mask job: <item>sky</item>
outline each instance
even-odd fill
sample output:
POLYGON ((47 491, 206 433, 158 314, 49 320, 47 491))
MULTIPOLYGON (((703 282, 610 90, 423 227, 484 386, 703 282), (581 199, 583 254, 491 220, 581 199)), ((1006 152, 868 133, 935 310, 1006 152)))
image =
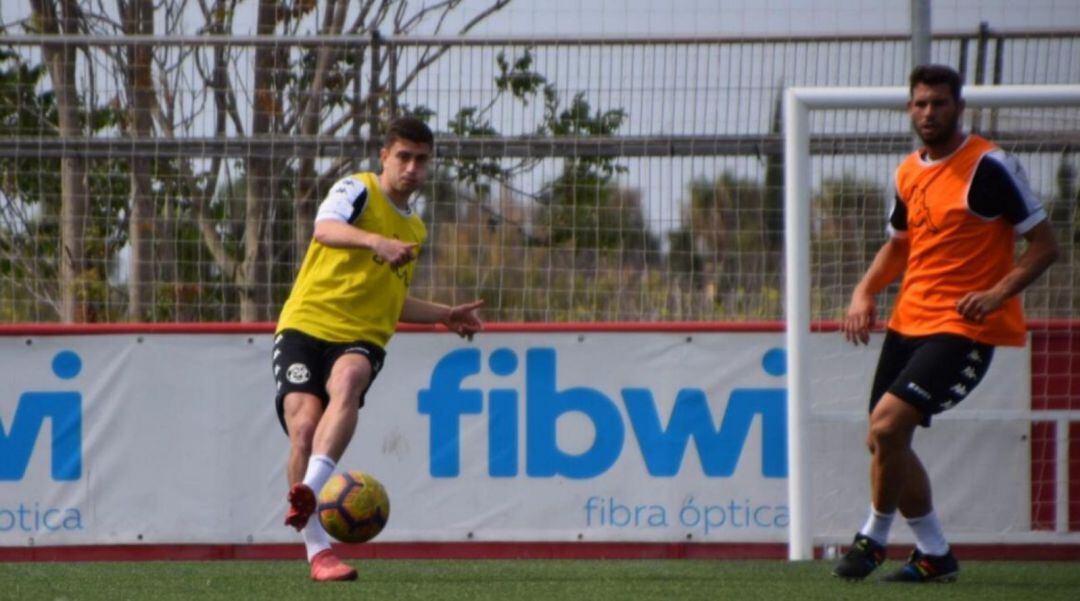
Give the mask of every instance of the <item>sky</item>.
MULTIPOLYGON (((729 35, 839 33, 903 33, 909 30, 910 2, 906 0, 671 0, 667 2, 652 0, 516 0, 474 30, 474 35, 620 35, 667 34, 729 35)), ((1080 0, 931 0, 931 20, 934 31, 974 30, 982 20, 999 29, 1080 29, 1080 0)), ((466 4, 485 5, 484 0, 467 0, 466 4)))
MULTIPOLYGON (((906 34, 910 29, 911 0, 637 0, 515 0, 470 31, 471 36, 499 37, 652 36, 721 36, 867 34, 906 34)), ((936 33, 976 31, 982 21, 997 31, 1059 29, 1080 31, 1080 0, 931 0, 931 28, 936 33)), ((670 168, 655 167, 660 161, 635 163, 634 178, 625 184, 646 191, 646 198, 666 200, 650 204, 650 222, 675 223, 678 219, 677 200, 684 195, 685 180, 696 175, 712 175, 718 168, 696 161, 685 161, 681 176, 671 177, 670 168)), ((622 132, 629 135, 658 132, 681 133, 698 129, 736 132, 730 125, 716 120, 698 123, 707 116, 705 110, 667 111, 629 102, 630 117, 622 132), (638 122, 652 114, 655 118, 641 126, 638 122)), ((495 0, 466 0, 450 14, 442 31, 453 32, 495 0)), ((746 111, 738 112, 734 118, 754 132, 767 120, 772 101, 749 102, 757 119, 748 117, 746 111)), ((242 0, 238 8, 236 34, 253 34, 257 3, 253 0, 242 0)), ((0 23, 11 23, 29 15, 29 0, 4 0, 0 7, 0 23)), ((542 66, 571 91, 587 84, 575 81, 570 73, 578 65, 562 65, 556 62, 542 66)), ((767 82, 732 83, 719 76, 717 85, 776 86, 776 74, 767 82)), ((445 0, 409 0, 408 12, 440 4, 445 0)), ((597 106, 604 102, 621 107, 622 97, 589 96, 597 106)), ((603 83, 611 88, 636 90, 636 85, 618 81, 603 83)), ((1050 188, 1051 170, 1034 177, 1050 188)), ((448 73, 437 82, 455 81, 460 73, 448 73)), ((201 18, 191 18, 190 34, 202 23, 201 18)), ((445 120, 453 108, 441 107, 439 118, 445 120)), ((460 93, 461 82, 448 88, 452 96, 460 93)), ((651 68, 647 65, 631 65, 622 77, 633 70, 651 68)), ((102 0, 107 10, 115 10, 115 2, 102 0)), ((198 3, 187 2, 188 11, 197 12, 198 3)), ((750 171, 761 167, 751 160, 750 171)), ((1038 66, 1023 66, 1038 71, 1038 66)), ((491 72, 481 70, 486 78, 491 72)))
MULTIPOLYGON (((472 31, 472 35, 488 36, 569 35, 726 35, 864 33, 903 33, 909 30, 910 0, 670 0, 666 2, 654 0, 515 0, 472 31)), ((932 28, 937 32, 975 30, 983 20, 995 29, 1080 29, 1080 0, 930 0, 932 28)), ((30 1, 6 0, 0 6, 0 22, 9 23, 26 17, 30 11, 30 1)), ((488 5, 491 0, 465 0, 447 21, 447 31, 456 30, 467 16, 488 5)), ((255 1, 240 2, 239 11, 249 13, 248 21, 254 23, 255 1)), ((432 5, 443 0, 410 0, 410 10, 432 5)))

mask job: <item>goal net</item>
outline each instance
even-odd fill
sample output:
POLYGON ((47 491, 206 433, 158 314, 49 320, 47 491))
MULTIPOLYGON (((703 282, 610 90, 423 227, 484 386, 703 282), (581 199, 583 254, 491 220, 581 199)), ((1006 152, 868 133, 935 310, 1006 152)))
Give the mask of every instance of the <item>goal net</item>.
MULTIPOLYGON (((880 326, 890 314, 897 286, 893 285, 878 297, 878 326, 868 347, 853 348, 837 330, 852 290, 886 238, 885 225, 892 200, 892 173, 914 144, 907 115, 901 110, 908 96, 907 88, 795 88, 787 91, 785 109, 786 243, 791 531, 790 558, 811 558, 816 546, 828 551, 847 542, 865 519, 869 501, 869 456, 865 444, 868 395, 883 336, 880 326), (866 146, 856 159, 820 132, 855 134, 866 146)), ((1057 233, 1061 254, 1057 263, 1023 293, 1030 334, 1025 348, 998 347, 988 376, 962 404, 934 419, 934 428, 917 431, 914 444, 932 480, 935 507, 952 542, 974 544, 1076 543, 1080 537, 1080 411, 1077 404, 1080 333, 1076 227, 1078 212, 1076 139, 1080 130, 1080 86, 966 87, 965 129, 986 135, 1020 160, 1057 233)), ((893 529, 893 542, 912 542, 910 531, 899 522, 893 529)))

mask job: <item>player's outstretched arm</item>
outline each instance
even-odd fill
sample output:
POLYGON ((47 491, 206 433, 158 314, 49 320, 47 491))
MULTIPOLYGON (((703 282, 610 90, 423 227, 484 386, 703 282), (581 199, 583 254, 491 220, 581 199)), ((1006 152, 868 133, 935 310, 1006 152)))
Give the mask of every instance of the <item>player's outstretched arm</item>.
POLYGON ((893 237, 882 246, 862 279, 853 292, 847 313, 842 322, 841 327, 846 339, 856 345, 869 343, 869 330, 873 327, 876 317, 876 295, 905 271, 910 245, 906 238, 893 237))
POLYGON ((987 315, 1000 308, 1006 300, 1021 292, 1042 274, 1058 257, 1059 251, 1053 230, 1048 221, 1044 220, 1024 234, 1029 246, 1019 258, 1014 268, 989 290, 969 292, 957 304, 957 311, 966 319, 977 322, 983 321, 987 315))
POLYGON ((441 323, 460 336, 471 340, 472 336, 483 329, 483 324, 477 313, 484 303, 483 299, 451 307, 447 305, 425 301, 408 296, 404 304, 400 321, 424 324, 441 323))

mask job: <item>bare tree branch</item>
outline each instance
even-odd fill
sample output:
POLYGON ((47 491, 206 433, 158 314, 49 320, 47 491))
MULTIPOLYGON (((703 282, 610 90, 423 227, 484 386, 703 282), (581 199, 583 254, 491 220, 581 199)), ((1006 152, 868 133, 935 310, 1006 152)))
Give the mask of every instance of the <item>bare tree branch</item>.
MULTIPOLYGON (((437 61, 450 47, 443 45, 434 54, 429 56, 427 50, 422 54, 416 65, 413 69, 402 81, 394 91, 396 95, 408 88, 420 73, 437 61)), ((509 4, 510 0, 498 0, 483 11, 479 13, 464 26, 459 30, 458 34, 465 34, 482 21, 494 13, 500 10, 509 4)), ((439 26, 441 28, 441 20, 439 26)))
MULTIPOLYGON (((367 17, 371 10, 376 4, 378 0, 366 0, 361 6, 357 16, 347 31, 350 33, 364 32, 369 31, 367 21, 367 17)), ((387 0, 381 0, 385 3, 387 0)))
MULTIPOLYGON (((445 0, 422 8, 406 21, 401 23, 394 23, 401 28, 396 28, 395 33, 402 33, 411 31, 414 26, 424 20, 429 13, 446 8, 439 20, 440 25, 448 12, 460 4, 461 0, 445 0)), ((405 5, 402 4, 402 13, 405 5)), ((436 31, 439 29, 437 25, 436 31)))

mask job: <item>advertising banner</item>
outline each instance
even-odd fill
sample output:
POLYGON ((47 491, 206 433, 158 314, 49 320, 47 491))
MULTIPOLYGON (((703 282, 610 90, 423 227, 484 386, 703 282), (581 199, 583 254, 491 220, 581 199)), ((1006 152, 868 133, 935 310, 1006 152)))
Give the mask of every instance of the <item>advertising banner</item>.
MULTIPOLYGON (((492 332, 467 342, 449 334, 401 333, 389 345, 386 365, 368 394, 356 434, 338 467, 370 472, 386 485, 393 508, 381 541, 628 541, 784 542, 788 525, 785 366, 782 333, 492 332)), ((275 414, 270 334, 112 334, 0 338, 0 358, 6 371, 0 391, 0 545, 295 542, 300 538, 284 524, 288 440, 275 414)), ((935 501, 949 520, 974 533, 1027 529, 1029 461, 1020 433, 1028 426, 1016 420, 963 419, 980 411, 1028 408, 1027 350, 999 353, 985 383, 965 402, 916 441, 935 482, 987 479, 996 502, 964 511, 983 488, 944 486, 935 501)), ((867 502, 865 431, 866 399, 878 349, 851 350, 836 333, 815 335, 811 466, 814 472, 816 531, 849 536, 865 515, 867 502)))

